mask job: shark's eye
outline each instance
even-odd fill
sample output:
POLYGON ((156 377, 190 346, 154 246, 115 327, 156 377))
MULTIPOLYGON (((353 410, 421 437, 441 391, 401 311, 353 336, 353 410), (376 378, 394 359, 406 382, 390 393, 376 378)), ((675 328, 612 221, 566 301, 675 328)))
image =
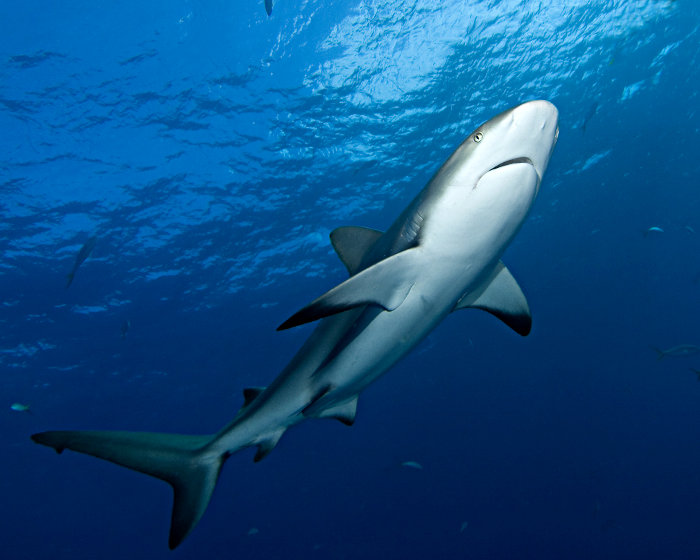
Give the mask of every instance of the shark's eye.
POLYGON ((476 132, 473 138, 474 142, 478 143, 482 140, 483 136, 483 133, 481 132, 476 132))

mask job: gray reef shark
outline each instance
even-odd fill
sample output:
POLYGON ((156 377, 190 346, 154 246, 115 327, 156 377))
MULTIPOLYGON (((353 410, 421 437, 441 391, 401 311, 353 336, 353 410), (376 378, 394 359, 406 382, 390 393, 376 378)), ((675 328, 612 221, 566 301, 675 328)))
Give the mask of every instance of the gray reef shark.
POLYGON ((176 548, 200 520, 209 502, 224 461, 235 452, 256 445, 255 462, 263 459, 275 446, 287 429, 309 418, 335 418, 349 425, 354 422, 359 394, 420 342, 439 322, 455 309, 478 308, 490 312, 523 336, 531 330, 530 308, 517 282, 499 259, 523 223, 534 201, 558 136, 558 111, 550 102, 539 100, 525 103, 501 113, 481 126, 463 142, 386 232, 357 227, 342 227, 333 231, 330 239, 351 277, 314 301, 280 325, 279 330, 323 319, 287 366, 267 388, 244 389, 244 404, 232 421, 214 436, 110 431, 50 431, 32 435, 34 441, 54 448, 59 453, 66 449, 98 457, 167 481, 175 490, 168 546, 176 548))
POLYGON ((700 353, 700 346, 689 344, 683 344, 675 346, 666 349, 660 349, 655 347, 651 347, 657 352, 657 359, 660 360, 667 356, 674 357, 680 357, 691 356, 700 353))
POLYGON ((67 275, 66 289, 69 288, 73 281, 76 273, 81 264, 89 257, 94 248, 97 241, 97 236, 91 236, 83 245, 76 256, 74 264, 71 271, 67 275))

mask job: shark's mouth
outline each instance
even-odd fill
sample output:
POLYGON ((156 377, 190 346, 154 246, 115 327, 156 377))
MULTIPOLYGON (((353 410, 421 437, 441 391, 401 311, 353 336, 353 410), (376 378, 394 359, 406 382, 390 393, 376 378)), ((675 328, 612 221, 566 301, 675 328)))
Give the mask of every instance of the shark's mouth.
POLYGON ((539 172, 530 158, 522 156, 524 157, 519 157, 510 159, 503 162, 490 169, 489 172, 501 168, 511 165, 518 164, 526 164, 532 166, 536 173, 538 178, 538 187, 541 180, 541 177, 539 172))
POLYGON ((476 189, 485 177, 490 176, 491 173, 503 168, 510 166, 521 165, 523 164, 531 167, 537 177, 536 184, 536 188, 538 188, 541 178, 533 162, 529 157, 521 156, 504 161, 497 165, 496 165, 481 175, 479 179, 472 189, 476 189))
POLYGON ((519 158, 514 158, 503 162, 490 169, 490 171, 510 165, 514 164, 523 163, 528 164, 534 167, 534 164, 530 158, 526 157, 517 157, 519 158))

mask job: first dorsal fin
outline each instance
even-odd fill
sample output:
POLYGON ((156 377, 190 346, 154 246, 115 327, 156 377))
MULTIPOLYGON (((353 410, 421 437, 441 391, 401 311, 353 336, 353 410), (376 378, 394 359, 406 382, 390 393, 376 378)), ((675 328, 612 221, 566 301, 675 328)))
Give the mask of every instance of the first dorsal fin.
POLYGON ((360 270, 360 266, 364 256, 375 243, 383 234, 383 232, 363 227, 349 226, 343 226, 332 231, 330 235, 331 242, 336 252, 346 267, 351 276, 355 274, 360 270))
POLYGON ((293 315, 276 329, 283 330, 336 314, 359 306, 371 304, 376 305, 387 311, 393 311, 405 300, 415 281, 416 271, 419 265, 420 247, 415 247, 393 255, 363 270, 321 296, 293 315))
POLYGON ((465 294, 453 309, 476 308, 484 310, 499 318, 516 332, 523 336, 528 335, 531 329, 532 321, 528 303, 520 287, 512 275, 500 260, 485 283, 485 288, 479 293, 473 293, 465 294))

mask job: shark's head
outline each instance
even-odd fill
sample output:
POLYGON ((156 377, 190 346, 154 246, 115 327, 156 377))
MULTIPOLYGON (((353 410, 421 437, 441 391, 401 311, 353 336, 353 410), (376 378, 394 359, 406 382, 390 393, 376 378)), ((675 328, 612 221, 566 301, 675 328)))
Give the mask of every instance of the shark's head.
POLYGON ((552 103, 542 100, 527 102, 503 112, 481 125, 466 139, 445 164, 442 170, 449 184, 475 185, 489 171, 515 163, 527 163, 533 166, 538 176, 537 189, 546 168, 558 137, 558 111, 552 103))
MULTIPOLYGON (((522 224, 534 201, 558 136, 558 110, 549 101, 531 101, 505 111, 481 125, 461 144, 435 175, 418 201, 422 206, 414 211, 420 216, 420 229, 421 243, 426 244, 431 238, 454 253, 462 243, 469 250, 497 256, 505 249, 522 224), (464 244, 466 238, 470 243, 464 244)), ((416 219, 409 215, 407 229, 415 228, 416 219)))
POLYGON ((471 161, 479 165, 483 173, 512 163, 523 162, 531 164, 535 169, 540 181, 545 171, 559 134, 558 121, 558 111, 552 103, 544 100, 537 100, 524 103, 501 113, 480 126, 466 141, 473 144, 471 161))

